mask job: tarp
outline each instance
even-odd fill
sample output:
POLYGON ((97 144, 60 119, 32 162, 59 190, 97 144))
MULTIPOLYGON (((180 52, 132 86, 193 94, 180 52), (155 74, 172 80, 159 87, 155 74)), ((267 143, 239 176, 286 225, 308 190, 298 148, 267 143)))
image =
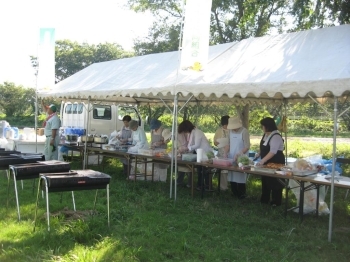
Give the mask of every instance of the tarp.
POLYGON ((179 58, 179 51, 140 56, 93 64, 77 73, 56 84, 52 90, 46 93, 40 93, 39 96, 63 99, 87 99, 88 95, 93 99, 144 103, 159 102, 159 97, 169 101, 173 101, 173 95, 179 92, 179 102, 184 101, 193 93, 196 102, 200 101, 241 102, 243 97, 245 103, 256 101, 263 102, 266 98, 269 102, 280 101, 284 98, 293 99, 302 99, 310 95, 317 98, 348 95, 350 88, 350 25, 339 26, 307 31, 248 39, 235 43, 222 44, 210 47, 208 67, 205 71, 188 75, 178 74, 179 58))

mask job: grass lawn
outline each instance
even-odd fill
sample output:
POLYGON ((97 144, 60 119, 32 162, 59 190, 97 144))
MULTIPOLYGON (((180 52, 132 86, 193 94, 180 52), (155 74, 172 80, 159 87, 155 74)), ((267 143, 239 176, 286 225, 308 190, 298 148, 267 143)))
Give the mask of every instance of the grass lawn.
MULTIPOLYGON (((75 197, 78 214, 72 215, 71 192, 64 192, 61 199, 61 193, 50 193, 51 232, 47 231, 45 200, 40 197, 36 232, 33 232, 36 194, 32 192, 33 181, 29 180, 25 181, 23 191, 18 183, 22 222, 18 222, 15 206, 13 186, 11 182, 9 207, 6 209, 7 189, 7 179, 3 171, 0 177, 0 193, 2 197, 0 208, 0 261, 149 261, 338 261, 349 261, 350 250, 349 199, 344 200, 345 190, 336 188, 334 210, 332 243, 328 242, 329 215, 317 217, 313 214, 306 215, 301 223, 297 214, 291 211, 284 218, 283 207, 273 208, 259 203, 260 191, 260 177, 250 177, 247 184, 249 199, 237 200, 231 196, 230 192, 207 192, 202 200, 197 190, 193 199, 190 195, 190 190, 186 188, 179 188, 177 202, 169 198, 169 178, 167 183, 140 181, 136 182, 126 181, 121 172, 122 168, 118 160, 104 159, 104 172, 112 176, 110 187, 110 203, 111 227, 107 227, 106 190, 100 190, 96 208, 97 212, 94 216, 87 215, 93 207, 95 191, 75 191, 75 197)), ((81 165, 76 159, 72 164, 72 169, 79 169, 81 165)), ((293 196, 289 203, 291 207, 297 203, 293 196)), ((93 166, 94 170, 102 170, 102 167, 93 166)), ((328 205, 330 194, 325 198, 328 205)))

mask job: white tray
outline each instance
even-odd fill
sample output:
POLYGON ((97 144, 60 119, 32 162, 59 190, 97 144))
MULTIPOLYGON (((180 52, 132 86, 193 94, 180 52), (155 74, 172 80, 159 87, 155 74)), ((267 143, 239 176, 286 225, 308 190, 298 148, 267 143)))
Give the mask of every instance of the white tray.
POLYGON ((318 173, 318 170, 313 170, 297 171, 294 170, 292 171, 294 176, 298 176, 302 177, 316 174, 318 173))
POLYGON ((274 174, 276 171, 276 169, 266 168, 254 166, 255 167, 251 167, 251 171, 252 170, 260 172, 274 174))

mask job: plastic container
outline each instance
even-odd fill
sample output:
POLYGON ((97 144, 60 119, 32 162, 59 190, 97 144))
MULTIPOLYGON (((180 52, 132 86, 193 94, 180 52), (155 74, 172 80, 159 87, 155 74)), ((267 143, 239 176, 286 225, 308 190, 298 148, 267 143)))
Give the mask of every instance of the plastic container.
POLYGON ((215 158, 213 159, 213 163, 214 165, 225 166, 232 166, 233 162, 233 159, 221 158, 215 158))
POLYGON ((186 161, 190 161, 193 162, 197 161, 197 154, 194 154, 190 153, 188 154, 182 154, 182 160, 186 161))
POLYGON ((26 127, 23 129, 23 133, 25 134, 27 140, 34 140, 36 135, 36 133, 34 129, 35 128, 30 128, 26 127))
POLYGON ((14 139, 19 139, 19 129, 16 127, 12 127, 12 129, 14 132, 14 139))
POLYGON ((166 149, 138 149, 138 154, 139 154, 145 155, 152 156, 163 153, 165 154, 166 153, 166 149))
POLYGON ((10 127, 6 127, 5 130, 5 135, 6 133, 5 138, 8 139, 12 139, 13 141, 14 137, 14 133, 15 134, 14 130, 10 127))
POLYGON ((9 125, 9 123, 7 121, 3 120, 1 120, 0 123, 0 138, 5 138, 6 136, 6 130, 5 130, 9 125))

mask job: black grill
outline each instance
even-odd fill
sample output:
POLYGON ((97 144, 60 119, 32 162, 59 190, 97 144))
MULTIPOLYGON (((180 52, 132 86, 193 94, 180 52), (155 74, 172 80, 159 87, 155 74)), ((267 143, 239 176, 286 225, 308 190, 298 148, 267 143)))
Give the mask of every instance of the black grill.
POLYGON ((4 156, 14 154, 21 154, 21 152, 17 151, 7 151, 1 150, 0 152, 0 156, 4 156))
POLYGON ((39 175, 46 177, 48 184, 48 188, 49 192, 53 192, 68 191, 87 190, 92 189, 105 189, 107 185, 110 181, 110 176, 106 174, 92 170, 76 170, 71 172, 57 173, 45 173, 39 175))
POLYGON ((70 164, 66 162, 51 160, 53 161, 41 161, 34 163, 11 165, 9 167, 10 169, 16 177, 16 180, 18 180, 33 179, 38 178, 40 173, 49 173, 64 172, 68 172, 70 169, 70 164))
POLYGON ((31 163, 35 163, 35 162, 44 160, 44 155, 40 154, 10 154, 12 155, 0 156, 0 169, 8 169, 10 165, 24 164, 31 163))

